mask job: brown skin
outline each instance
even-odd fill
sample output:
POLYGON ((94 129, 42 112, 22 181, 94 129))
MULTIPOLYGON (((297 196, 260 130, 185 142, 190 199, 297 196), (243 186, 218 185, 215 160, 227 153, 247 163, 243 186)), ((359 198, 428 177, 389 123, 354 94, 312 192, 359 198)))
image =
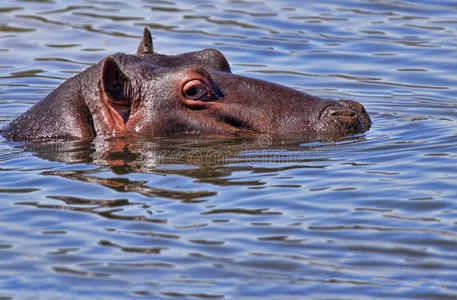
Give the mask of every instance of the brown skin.
POLYGON ((115 135, 138 134, 146 136, 156 136, 187 133, 230 134, 244 133, 303 134, 308 138, 336 137, 360 133, 369 129, 371 121, 363 106, 355 101, 322 99, 273 83, 231 74, 227 60, 218 50, 210 49, 173 56, 169 56, 153 53, 150 32, 146 30, 136 55, 116 54, 106 58, 101 62, 65 82, 40 102, 8 125, 4 133, 8 139, 16 141, 28 141, 45 138, 78 139, 92 138, 96 135, 108 136, 115 135))
POLYGON ((230 66, 224 55, 216 49, 206 49, 199 51, 190 52, 177 55, 166 55, 155 53, 153 49, 152 38, 149 30, 145 28, 142 40, 138 47, 136 55, 141 57, 148 62, 155 65, 168 68, 171 67, 176 67, 190 65, 195 65, 204 67, 207 70, 226 72, 231 72, 230 66))

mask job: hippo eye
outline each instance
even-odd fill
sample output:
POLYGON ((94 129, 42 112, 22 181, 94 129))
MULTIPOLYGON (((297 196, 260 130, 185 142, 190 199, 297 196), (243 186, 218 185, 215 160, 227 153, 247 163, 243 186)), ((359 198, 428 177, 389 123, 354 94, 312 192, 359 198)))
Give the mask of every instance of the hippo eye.
POLYGON ((205 94, 206 91, 200 88, 196 87, 193 87, 185 91, 185 97, 191 99, 196 100, 201 98, 206 95, 205 94))
POLYGON ((183 95, 187 98, 192 100, 207 101, 217 100, 218 96, 212 91, 207 87, 206 87, 202 81, 198 80, 192 80, 190 81, 184 85, 183 90, 183 95))

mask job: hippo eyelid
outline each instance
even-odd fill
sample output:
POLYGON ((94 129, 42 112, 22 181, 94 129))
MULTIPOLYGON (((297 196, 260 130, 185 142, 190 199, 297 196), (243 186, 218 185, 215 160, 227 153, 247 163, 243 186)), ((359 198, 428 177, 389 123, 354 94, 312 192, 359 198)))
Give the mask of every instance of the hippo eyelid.
POLYGON ((183 88, 183 94, 186 98, 191 100, 210 101, 214 101, 220 98, 212 91, 211 88, 207 87, 202 81, 198 79, 194 79, 186 83, 183 88))

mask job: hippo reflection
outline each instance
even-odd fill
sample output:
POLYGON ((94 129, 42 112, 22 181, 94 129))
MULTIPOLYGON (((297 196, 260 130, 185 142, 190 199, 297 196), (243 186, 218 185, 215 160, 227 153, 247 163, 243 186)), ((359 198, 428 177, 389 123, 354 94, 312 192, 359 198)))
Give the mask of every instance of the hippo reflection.
POLYGON ((218 50, 210 49, 171 56, 154 53, 150 33, 146 28, 136 56, 119 53, 112 55, 63 83, 46 97, 12 122, 4 129, 6 139, 17 141, 28 141, 51 138, 62 139, 87 139, 98 135, 104 136, 138 134, 144 136, 161 136, 173 134, 220 134, 224 135, 260 133, 283 134, 300 133, 312 138, 345 136, 363 132, 369 129, 371 121, 363 106, 356 101, 323 99, 277 84, 232 74, 228 62, 218 50))

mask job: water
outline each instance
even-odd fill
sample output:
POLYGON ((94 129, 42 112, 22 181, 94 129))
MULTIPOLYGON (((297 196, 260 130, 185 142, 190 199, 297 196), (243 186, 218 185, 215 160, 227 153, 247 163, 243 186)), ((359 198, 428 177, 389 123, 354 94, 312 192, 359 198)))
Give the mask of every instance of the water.
POLYGON ((200 137, 104 140, 29 146, 0 140, 0 299, 60 299, 64 298, 117 299, 233 299, 457 299, 457 97, 457 42, 456 1, 380 1, 358 0, 306 2, 296 1, 72 1, 4 1, 0 2, 0 127, 8 123, 66 79, 115 52, 135 53, 144 26, 151 28, 155 48, 159 53, 174 54, 210 47, 219 48, 227 57, 234 73, 281 83, 319 96, 355 99, 365 105, 374 123, 370 132, 333 141, 306 142, 297 137, 271 137, 267 135, 251 140, 200 137))

